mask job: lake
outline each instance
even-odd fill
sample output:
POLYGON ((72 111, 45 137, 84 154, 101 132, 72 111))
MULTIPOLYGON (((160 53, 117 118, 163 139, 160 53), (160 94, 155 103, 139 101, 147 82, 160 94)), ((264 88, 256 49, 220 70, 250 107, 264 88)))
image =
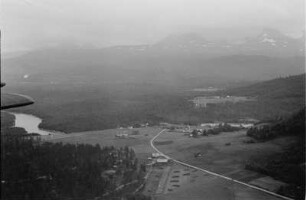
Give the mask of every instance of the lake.
POLYGON ((43 120, 33 115, 26 114, 20 113, 10 113, 13 114, 15 117, 15 127, 19 127, 23 128, 29 133, 37 133, 43 136, 51 135, 55 135, 64 134, 64 133, 57 132, 45 130, 40 129, 39 126, 39 125, 42 121, 43 120))

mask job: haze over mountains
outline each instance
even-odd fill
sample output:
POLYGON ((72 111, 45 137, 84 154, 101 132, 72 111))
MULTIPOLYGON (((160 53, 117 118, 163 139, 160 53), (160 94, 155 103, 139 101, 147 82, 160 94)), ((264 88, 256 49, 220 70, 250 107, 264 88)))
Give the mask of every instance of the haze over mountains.
POLYGON ((144 50, 153 49, 166 52, 167 51, 181 51, 186 53, 190 52, 195 53, 201 53, 206 57, 210 57, 241 54, 246 55, 255 55, 278 56, 295 56, 304 55, 304 51, 305 51, 303 42, 304 40, 304 36, 297 38, 292 38, 283 34, 277 30, 271 29, 264 29, 261 34, 255 37, 238 40, 231 41, 221 40, 208 40, 204 37, 198 34, 194 33, 190 33, 178 35, 172 35, 162 40, 156 44, 139 50, 144 50))
POLYGON ((225 81, 247 81, 265 80, 281 76, 294 75, 299 74, 304 72, 305 60, 304 61, 305 48, 304 44, 305 36, 298 38, 292 38, 272 29, 264 29, 261 34, 255 37, 241 40, 229 41, 222 40, 216 41, 205 40, 205 37, 195 33, 188 33, 176 35, 171 35, 152 45, 139 45, 117 46, 99 49, 93 48, 80 48, 76 46, 62 46, 37 50, 16 57, 4 59, 3 64, 2 73, 6 80, 4 81, 23 81, 30 82, 34 81, 53 82, 72 80, 80 82, 93 81, 108 83, 123 83, 121 82, 139 83, 143 82, 176 85, 201 85, 204 80, 213 80, 216 78, 221 78, 225 81))

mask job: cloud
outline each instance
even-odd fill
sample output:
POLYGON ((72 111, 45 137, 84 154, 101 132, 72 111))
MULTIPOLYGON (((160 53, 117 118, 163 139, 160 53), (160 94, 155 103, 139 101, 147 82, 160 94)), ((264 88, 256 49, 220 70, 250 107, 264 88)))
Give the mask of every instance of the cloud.
MULTIPOLYGON (((197 27, 197 29, 203 29, 207 28, 214 29, 237 27, 267 27, 278 28, 285 32, 297 32, 304 29, 304 0, 298 0, 213 0, 102 0, 92 0, 88 1, 80 0, 25 0, 21 1, 15 0, 2 0, 2 6, 3 14, 2 20, 3 28, 4 50, 17 48, 21 46, 29 48, 44 46, 49 43, 55 43, 69 38, 80 43, 91 43, 100 46, 121 43, 145 43, 154 41, 187 27, 197 27)), ((192 31, 187 28, 185 31, 192 31)))

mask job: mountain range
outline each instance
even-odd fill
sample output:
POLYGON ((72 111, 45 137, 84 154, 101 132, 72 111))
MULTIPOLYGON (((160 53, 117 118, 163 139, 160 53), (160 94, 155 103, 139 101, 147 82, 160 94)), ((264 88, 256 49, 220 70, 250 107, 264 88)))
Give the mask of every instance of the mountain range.
POLYGON ((305 52, 305 37, 304 35, 299 38, 293 38, 273 29, 264 29, 258 36, 251 38, 247 38, 239 40, 230 41, 224 40, 208 40, 202 35, 195 33, 190 33, 171 35, 152 45, 124 46, 120 46, 112 47, 118 50, 126 51, 135 54, 143 54, 149 51, 152 55, 165 54, 172 54, 183 53, 181 54, 196 53, 201 54, 205 57, 212 57, 234 55, 240 54, 245 55, 256 55, 285 57, 294 56, 304 56, 305 52))
POLYGON ((2 71, 2 77, 8 81, 33 82, 42 81, 46 83, 67 81, 68 80, 81 82, 94 81, 101 83, 124 83, 128 82, 137 83, 154 83, 178 85, 187 85, 191 82, 195 82, 200 86, 203 80, 212 80, 216 79, 226 81, 232 80, 241 81, 249 80, 247 81, 265 80, 283 76, 300 74, 305 71, 305 55, 304 36, 300 38, 291 38, 275 30, 269 29, 265 29, 261 34, 255 37, 237 41, 210 41, 198 34, 194 33, 189 33, 177 35, 172 35, 152 45, 139 45, 117 46, 97 49, 93 48, 64 47, 60 46, 52 48, 35 50, 19 56, 8 58, 3 60, 2 71))

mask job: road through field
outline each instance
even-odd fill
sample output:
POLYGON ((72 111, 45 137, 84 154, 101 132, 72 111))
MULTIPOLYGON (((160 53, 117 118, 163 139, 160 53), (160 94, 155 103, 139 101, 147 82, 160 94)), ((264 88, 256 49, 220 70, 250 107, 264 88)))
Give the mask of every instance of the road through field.
POLYGON ((197 167, 181 161, 175 159, 165 154, 159 150, 154 146, 154 142, 161 134, 167 130, 168 129, 164 129, 158 133, 150 140, 150 144, 153 149, 161 155, 168 159, 171 159, 172 161, 185 166, 207 173, 217 177, 231 181, 235 183, 240 184, 253 189, 258 190, 262 192, 266 193, 279 198, 289 200, 293 200, 292 198, 286 197, 270 191, 254 186, 225 176, 206 170, 202 168, 197 167))

